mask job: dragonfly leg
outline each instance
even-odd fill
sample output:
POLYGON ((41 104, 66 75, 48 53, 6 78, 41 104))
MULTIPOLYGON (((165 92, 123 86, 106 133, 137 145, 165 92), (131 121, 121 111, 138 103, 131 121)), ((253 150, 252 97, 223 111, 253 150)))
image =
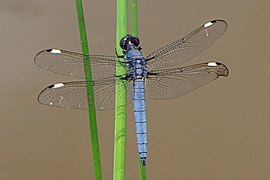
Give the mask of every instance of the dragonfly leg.
POLYGON ((147 62, 155 58, 155 56, 153 56, 150 58, 145 59, 147 62))
POLYGON ((148 72, 147 74, 147 78, 152 78, 157 76, 158 74, 159 73, 148 72))
POLYGON ((124 61, 124 62, 121 61, 117 61, 119 64, 125 68, 126 68, 126 64, 127 64, 129 63, 124 61))
POLYGON ((130 80, 132 78, 130 76, 124 75, 115 75, 115 77, 117 77, 121 80, 130 80))
POLYGON ((118 59, 119 58, 124 58, 124 55, 120 55, 122 56, 118 55, 116 47, 115 49, 115 53, 118 59))

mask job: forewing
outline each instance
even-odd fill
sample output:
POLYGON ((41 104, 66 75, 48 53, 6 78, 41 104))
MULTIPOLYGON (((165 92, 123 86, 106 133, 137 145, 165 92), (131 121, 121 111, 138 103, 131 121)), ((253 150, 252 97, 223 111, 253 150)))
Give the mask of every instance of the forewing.
MULTIPOLYGON (((57 49, 48 49, 39 52, 34 59, 35 64, 44 69, 60 74, 80 78, 85 78, 84 71, 84 58, 88 56, 82 54, 63 50, 57 49)), ((115 74, 115 64, 117 60, 115 56, 106 56, 93 55, 89 56, 91 67, 92 79, 98 79, 102 78, 111 77, 115 74)))
MULTIPOLYGON (((56 106, 71 109, 75 109, 88 110, 88 103, 86 85, 93 86, 94 93, 95 105, 96 110, 107 110, 111 109, 115 107, 115 85, 116 81, 120 81, 125 84, 124 80, 120 80, 116 78, 108 78, 96 80, 92 82, 79 81, 71 82, 60 83, 54 84, 46 88, 40 93, 38 97, 38 101, 42 104, 56 106)), ((130 103, 132 100, 132 82, 127 82, 125 86, 127 91, 126 96, 127 97, 126 104, 130 103)), ((123 91, 118 92, 120 93, 124 93, 124 88, 123 91)), ((119 104, 120 107, 125 104, 119 104)))
POLYGON ((157 69, 166 68, 179 65, 193 58, 198 55, 209 47, 220 37, 224 34, 227 28, 227 23, 222 20, 215 20, 206 23, 194 31, 189 34, 185 37, 169 44, 159 49, 148 56, 147 59, 151 59, 148 63, 148 67, 151 69, 157 69))
POLYGON ((229 71, 225 65, 221 63, 215 62, 210 62, 208 63, 203 63, 189 66, 185 67, 171 69, 157 70, 151 71, 148 78, 146 80, 145 84, 146 94, 149 98, 162 100, 166 99, 170 99, 179 97, 189 93, 202 86, 216 79, 220 76, 228 76, 229 71))

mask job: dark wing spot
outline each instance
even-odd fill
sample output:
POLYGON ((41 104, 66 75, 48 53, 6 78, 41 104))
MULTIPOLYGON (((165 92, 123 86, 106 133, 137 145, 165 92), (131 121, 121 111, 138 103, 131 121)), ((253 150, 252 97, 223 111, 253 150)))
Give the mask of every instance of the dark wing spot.
POLYGON ((54 84, 51 85, 47 87, 50 89, 51 89, 55 86, 54 85, 54 84))

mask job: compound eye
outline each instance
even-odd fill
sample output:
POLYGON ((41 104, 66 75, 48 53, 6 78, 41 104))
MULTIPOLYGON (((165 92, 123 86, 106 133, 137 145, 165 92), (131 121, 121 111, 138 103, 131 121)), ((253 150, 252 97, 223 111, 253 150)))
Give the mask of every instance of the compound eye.
POLYGON ((133 38, 132 36, 131 43, 136 47, 138 47, 140 45, 140 41, 138 37, 134 36, 133 38))
POLYGON ((127 46, 130 40, 131 36, 129 35, 127 35, 121 39, 120 42, 120 46, 123 50, 127 50, 127 46))
POLYGON ((123 50, 127 50, 127 38, 125 37, 121 39, 120 42, 120 46, 123 50))

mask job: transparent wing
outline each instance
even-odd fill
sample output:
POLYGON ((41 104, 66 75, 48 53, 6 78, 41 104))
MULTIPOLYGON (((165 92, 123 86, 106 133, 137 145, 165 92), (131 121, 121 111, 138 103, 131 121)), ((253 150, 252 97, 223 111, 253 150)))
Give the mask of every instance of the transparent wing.
MULTIPOLYGON (((84 65, 83 61, 85 56, 82 54, 77 53, 58 49, 48 49, 46 50, 41 51, 35 56, 34 60, 35 64, 44 69, 46 69, 55 73, 80 78, 85 78, 84 73, 84 65)), ((91 67, 92 79, 98 79, 107 77, 111 77, 116 74, 115 73, 115 64, 117 60, 117 58, 113 56, 106 56, 92 55, 94 56, 89 56, 91 67)))
POLYGON ((220 37, 224 34, 227 28, 227 23, 222 20, 214 20, 209 22, 208 22, 203 25, 183 38, 169 44, 159 49, 148 56, 147 55, 147 59, 152 59, 148 61, 148 67, 151 69, 157 69, 166 68, 179 65, 193 58, 198 55, 209 47, 220 37))
POLYGON ((149 98, 162 100, 166 99, 170 99, 179 97, 189 93, 198 88, 216 79, 220 76, 228 76, 229 72, 227 68, 224 64, 216 62, 211 62, 207 63, 204 63, 178 68, 159 70, 154 70, 149 73, 149 78, 146 79, 145 84, 146 94, 149 98))
MULTIPOLYGON (((115 85, 116 81, 121 81, 124 85, 125 81, 114 78, 107 78, 105 79, 101 79, 91 82, 80 81, 60 83, 54 84, 46 88, 40 93, 38 97, 38 101, 42 104, 56 106, 64 108, 75 109, 88 110, 88 104, 86 86, 87 84, 93 86, 95 101, 95 106, 96 110, 107 110, 111 109, 115 107, 115 85)), ((126 85, 127 92, 127 96, 126 94, 127 99, 126 104, 130 103, 132 100, 132 83, 127 81, 126 85)), ((124 93, 124 90, 118 93, 124 93)), ((120 103, 119 106, 123 106, 120 103)))

